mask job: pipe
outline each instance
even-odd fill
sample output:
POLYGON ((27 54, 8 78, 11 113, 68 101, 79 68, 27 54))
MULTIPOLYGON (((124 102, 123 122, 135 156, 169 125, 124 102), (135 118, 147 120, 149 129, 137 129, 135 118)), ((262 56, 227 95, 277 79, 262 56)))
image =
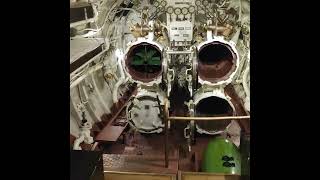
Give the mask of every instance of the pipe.
POLYGON ((94 91, 95 90, 98 97, 98 99, 102 105, 104 110, 105 110, 107 114, 111 113, 110 107, 108 106, 104 100, 104 98, 102 96, 96 83, 96 81, 92 73, 91 75, 91 79, 94 87, 94 91))
MULTIPOLYGON (((240 34, 241 28, 242 27, 239 27, 235 29, 237 29, 237 30, 235 34, 232 38, 231 41, 235 43, 236 45, 240 34)), ((242 22, 241 17, 242 19, 242 9, 241 0, 239 0, 239 12, 238 17, 239 15, 238 20, 240 20, 240 22, 242 22)))
POLYGON ((165 167, 168 168, 169 164, 169 144, 168 146, 169 140, 169 131, 168 127, 169 121, 169 104, 168 99, 165 99, 164 108, 164 113, 165 129, 165 167))
MULTIPOLYGON (((96 33, 92 34, 89 34, 90 32, 84 35, 81 36, 83 37, 87 37, 92 36, 100 32, 104 27, 107 21, 106 20, 109 16, 112 11, 117 5, 116 2, 110 9, 107 13, 103 23, 101 27, 97 29, 93 29, 87 28, 80 31, 84 31, 86 30, 90 31, 94 31, 96 33)), ((98 15, 98 13, 96 13, 94 18, 91 18, 95 20, 96 20, 98 15)), ((95 13, 97 11, 96 9, 95 13)), ((73 27, 75 26, 74 24, 73 27)), ((94 9, 95 11, 95 8, 94 9)))
POLYGON ((82 75, 70 84, 70 89, 71 89, 78 84, 83 80, 89 75, 94 72, 102 68, 103 66, 102 62, 101 64, 99 64, 95 66, 88 71, 84 74, 82 75))
POLYGON ((236 28, 237 30, 233 37, 232 37, 231 41, 235 44, 237 44, 238 39, 240 35, 241 28, 237 27, 239 28, 236 28))
POLYGON ((96 55, 88 61, 82 65, 74 71, 71 73, 70 74, 70 79, 72 79, 72 76, 76 75, 79 71, 81 71, 84 67, 88 65, 92 62, 98 58, 100 58, 103 54, 109 50, 110 49, 104 49, 104 50, 100 52, 100 53, 96 55))
POLYGON ((244 72, 242 84, 243 84, 244 89, 246 96, 250 96, 250 91, 247 83, 247 79, 249 71, 249 67, 248 65, 244 72))
POLYGON ((168 168, 169 164, 168 156, 169 150, 168 143, 169 139, 168 141, 169 134, 168 123, 169 119, 167 118, 165 118, 165 167, 168 168))
POLYGON ((95 20, 94 18, 89 18, 91 19, 88 19, 76 22, 70 24, 70 28, 74 28, 74 27, 86 24, 92 22, 96 21, 95 20))
POLYGON ((241 20, 242 16, 242 4, 241 0, 239 0, 239 9, 238 20, 239 18, 242 23, 242 18, 241 20))
POLYGON ((120 77, 118 82, 115 85, 113 91, 113 103, 117 103, 118 101, 118 90, 121 84, 125 82, 125 76, 122 66, 122 59, 121 57, 123 56, 121 52, 119 51, 121 50, 116 50, 116 55, 118 56, 117 61, 118 59, 118 68, 120 73, 120 77))
POLYGON ((224 1, 223 1, 222 5, 216 5, 220 8, 221 8, 226 4, 226 0, 224 1))
POLYGON ((171 116, 167 118, 170 120, 177 120, 188 121, 193 120, 200 121, 198 120, 202 121, 201 120, 207 121, 222 120, 239 120, 250 119, 250 116, 233 116, 217 117, 183 117, 171 116))
POLYGON ((168 50, 165 52, 168 54, 190 54, 194 51, 190 50, 178 51, 168 50))
POLYGON ((137 15, 141 15, 139 14, 141 13, 136 10, 132 8, 117 8, 120 10, 130 10, 137 14, 137 15))
POLYGON ((212 38, 213 32, 210 30, 208 30, 207 33, 207 41, 212 40, 212 38))
POLYGON ((91 148, 91 152, 92 150, 93 152, 99 143, 97 142, 95 142, 91 148))
MULTIPOLYGON (((86 110, 89 112, 90 116, 91 117, 93 122, 97 122, 101 121, 97 114, 92 107, 93 106, 88 105, 90 106, 86 106, 86 110)), ((79 86, 78 84, 79 90, 80 92, 80 88, 82 93, 83 93, 86 100, 84 101, 89 102, 90 100, 90 98, 87 91, 86 90, 86 82, 84 82, 84 83, 81 87, 81 88, 79 87, 80 85, 79 86)))
POLYGON ((82 150, 81 146, 80 145, 84 140, 84 136, 81 136, 75 140, 73 146, 73 150, 82 150))
POLYGON ((107 13, 105 17, 102 25, 99 29, 102 29, 105 25, 107 21, 107 19, 112 11, 118 4, 116 2, 109 10, 107 13))

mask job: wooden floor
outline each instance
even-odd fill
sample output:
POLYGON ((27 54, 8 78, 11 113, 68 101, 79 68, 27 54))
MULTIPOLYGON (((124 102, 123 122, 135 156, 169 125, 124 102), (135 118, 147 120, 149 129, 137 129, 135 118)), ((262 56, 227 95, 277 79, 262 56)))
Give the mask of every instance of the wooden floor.
POLYGON ((104 165, 104 170, 107 171, 114 171, 129 172, 150 173, 171 174, 176 174, 178 170, 178 156, 177 154, 168 158, 170 158, 169 168, 165 168, 164 160, 164 156, 162 155, 154 155, 150 156, 146 155, 131 155, 109 154, 105 154, 103 155, 104 165))

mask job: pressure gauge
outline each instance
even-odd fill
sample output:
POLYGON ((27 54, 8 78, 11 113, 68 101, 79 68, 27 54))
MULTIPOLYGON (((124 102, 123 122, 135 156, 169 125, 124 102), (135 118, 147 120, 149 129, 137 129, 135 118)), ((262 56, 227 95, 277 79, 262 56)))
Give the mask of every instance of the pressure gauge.
POLYGON ((159 1, 155 1, 153 4, 154 6, 158 7, 160 5, 159 1))
POLYGON ((182 10, 182 14, 184 15, 188 14, 188 9, 185 7, 183 7, 182 10))
POLYGON ((195 9, 195 7, 194 6, 190 6, 189 8, 189 12, 192 13, 194 13, 195 9))
POLYGON ((160 8, 159 6, 160 12, 165 12, 165 8, 166 7, 162 6, 160 8))
POLYGON ((176 8, 175 7, 174 12, 176 15, 180 15, 181 13, 181 9, 180 8, 176 8))
POLYGON ((166 6, 167 4, 167 2, 165 0, 161 2, 162 7, 163 6, 166 6))
POLYGON ((202 5, 201 4, 201 0, 196 0, 195 4, 198 6, 202 5))
POLYGON ((208 0, 205 0, 201 3, 205 6, 208 6, 209 3, 208 0))
POLYGON ((171 6, 167 7, 167 12, 168 14, 172 14, 173 12, 173 8, 174 7, 171 6))

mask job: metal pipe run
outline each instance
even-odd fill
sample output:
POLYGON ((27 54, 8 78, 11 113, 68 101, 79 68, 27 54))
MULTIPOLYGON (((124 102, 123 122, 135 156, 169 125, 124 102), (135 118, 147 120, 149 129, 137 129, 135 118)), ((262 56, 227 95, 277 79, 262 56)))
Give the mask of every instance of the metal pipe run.
POLYGON ((96 55, 88 61, 82 65, 74 71, 71 73, 70 74, 70 78, 71 80, 73 76, 74 76, 86 67, 87 65, 95 60, 96 60, 101 57, 104 53, 108 51, 110 49, 104 49, 103 51, 96 55))
POLYGON ((165 147, 164 145, 165 149, 165 167, 168 168, 169 164, 169 158, 168 160, 169 153, 168 155, 169 151, 168 143, 169 139, 169 130, 168 126, 169 120, 169 113, 168 108, 169 110, 169 104, 168 99, 166 99, 164 105, 164 112, 163 110, 164 114, 165 128, 165 147))
POLYGON ((214 117, 183 117, 172 116, 168 117, 168 120, 176 120, 189 121, 193 120, 197 121, 201 121, 205 120, 209 121, 226 120, 243 120, 247 119, 250 120, 250 116, 230 116, 214 117))
POLYGON ((189 50, 183 51, 175 51, 169 50, 165 52, 168 54, 190 54, 194 52, 189 50))

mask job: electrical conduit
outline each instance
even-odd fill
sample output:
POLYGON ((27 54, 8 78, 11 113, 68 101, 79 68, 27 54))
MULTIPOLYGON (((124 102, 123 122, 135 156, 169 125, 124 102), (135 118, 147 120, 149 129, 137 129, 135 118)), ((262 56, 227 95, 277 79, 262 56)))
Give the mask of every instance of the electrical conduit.
POLYGON ((116 53, 119 72, 120 73, 120 77, 118 81, 115 85, 113 91, 113 103, 117 103, 118 101, 118 92, 120 85, 124 83, 125 81, 125 75, 123 70, 121 60, 122 62, 123 56, 122 52, 118 49, 117 49, 115 53, 116 53))

